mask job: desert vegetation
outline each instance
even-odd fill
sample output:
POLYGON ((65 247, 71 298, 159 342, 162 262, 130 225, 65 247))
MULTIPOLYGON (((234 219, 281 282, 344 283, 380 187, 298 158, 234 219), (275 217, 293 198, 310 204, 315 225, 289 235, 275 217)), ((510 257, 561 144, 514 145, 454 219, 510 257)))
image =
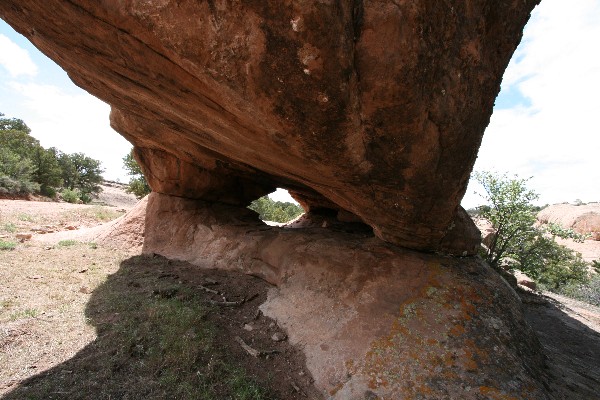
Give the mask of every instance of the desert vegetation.
POLYGON ((47 149, 40 145, 39 141, 30 135, 31 131, 23 120, 15 118, 5 118, 4 114, 0 113, 0 197, 19 198, 32 194, 39 194, 55 199, 59 191, 63 200, 73 203, 78 202, 89 203, 96 194, 101 190, 102 174, 101 162, 93 159, 82 153, 67 154, 53 147, 47 149))
POLYGON ((133 148, 123 159, 123 163, 124 167, 127 171, 130 178, 126 188, 126 192, 133 194, 139 199, 145 196, 151 192, 151 189, 148 184, 139 165, 135 159, 133 155, 133 148))
POLYGON ((485 192, 481 194, 486 203, 476 209, 476 214, 490 222, 495 232, 482 248, 482 255, 491 266, 498 270, 520 270, 532 278, 544 289, 574 296, 598 305, 598 262, 586 263, 578 253, 556 242, 555 238, 570 239, 576 242, 583 242, 587 236, 553 223, 542 225, 536 223, 536 216, 540 209, 532 203, 540 197, 537 193, 527 188, 527 180, 489 172, 475 172, 474 177, 482 186, 485 192))
POLYGON ((273 200, 267 196, 264 196, 252 202, 249 208, 259 214, 259 218, 265 221, 270 221, 284 223, 294 219, 303 213, 304 211, 299 205, 289 202, 282 202, 273 200))

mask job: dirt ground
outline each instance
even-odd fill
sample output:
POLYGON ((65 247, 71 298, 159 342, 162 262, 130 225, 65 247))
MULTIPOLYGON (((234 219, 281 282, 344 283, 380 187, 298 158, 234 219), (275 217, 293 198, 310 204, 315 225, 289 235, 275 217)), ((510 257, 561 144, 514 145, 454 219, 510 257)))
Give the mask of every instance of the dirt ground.
MULTIPOLYGON (((302 352, 288 343, 285 333, 271 320, 260 313, 257 307, 265 300, 270 286, 259 278, 216 270, 201 270, 187 263, 176 262, 157 256, 141 256, 139 247, 129 250, 105 247, 101 244, 68 240, 50 243, 45 239, 53 236, 37 229, 68 233, 67 226, 76 226, 74 233, 83 228, 104 223, 122 214, 116 207, 0 200, 2 240, 18 242, 15 249, 0 251, 0 395, 4 399, 157 399, 170 398, 193 399, 316 399, 320 397, 313 387, 302 352), (20 233, 31 233, 33 238, 20 242, 15 238, 20 233), (185 314, 175 322, 163 323, 164 319, 181 313, 185 314), (199 331, 192 341, 190 331, 199 331)), ((119 208, 132 206, 120 203, 119 208)))
MULTIPOLYGON (((15 249, 0 251, 0 395, 4 399, 159 399, 163 398, 318 399, 301 350, 289 345, 283 332, 276 323, 260 314, 258 307, 265 299, 270 285, 254 277, 216 270, 202 270, 185 263, 168 260, 158 256, 141 256, 139 248, 129 250, 105 247, 101 244, 68 240, 52 243, 35 239, 48 236, 47 231, 73 231, 107 222, 135 205, 118 189, 108 190, 100 205, 80 205, 0 200, 0 238, 17 243, 15 249), (21 243, 17 239, 17 233, 32 233, 32 238, 21 243), (164 320, 173 314, 181 316, 178 320, 164 320), (203 389, 202 393, 187 391, 190 387, 203 389), (177 345, 179 337, 188 342, 177 345), (177 323, 190 320, 190 325, 177 323)), ((549 387, 557 399, 598 399, 600 385, 600 308, 550 294, 543 296, 521 291, 526 317, 538 335, 548 358, 549 387)))

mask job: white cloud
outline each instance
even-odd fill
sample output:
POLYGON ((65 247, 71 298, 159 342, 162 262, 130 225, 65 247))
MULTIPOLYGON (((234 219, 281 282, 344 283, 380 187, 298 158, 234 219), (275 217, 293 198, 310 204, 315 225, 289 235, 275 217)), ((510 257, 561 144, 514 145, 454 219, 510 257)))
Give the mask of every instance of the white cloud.
POLYGON ((14 78, 24 75, 25 76, 34 76, 38 74, 38 69, 36 65, 32 60, 27 50, 20 47, 5 35, 0 34, 0 65, 4 67, 9 73, 14 78))
MULTIPOLYGON (((597 48, 600 35, 600 2, 596 0, 582 0, 575 2, 566 2, 559 0, 544 0, 536 9, 533 17, 525 30, 523 42, 515 54, 506 72, 503 83, 503 90, 507 90, 514 84, 531 103, 526 109, 521 106, 510 109, 496 110, 484 137, 475 169, 514 173, 522 177, 533 176, 529 186, 541 195, 540 203, 551 203, 581 199, 585 201, 600 201, 600 169, 597 164, 600 154, 600 125, 597 120, 600 107, 600 53, 597 48)), ((480 199, 471 195, 475 185, 471 185, 462 204, 468 207, 481 203, 480 199)))
POLYGON ((73 93, 52 85, 33 83, 23 84, 12 82, 9 87, 25 98, 23 106, 27 111, 25 121, 32 130, 32 135, 37 138, 44 147, 55 147, 66 153, 82 152, 95 159, 101 160, 106 171, 104 175, 106 179, 117 179, 126 180, 126 174, 122 167, 122 159, 131 148, 130 144, 110 127, 108 118, 110 110, 108 105, 78 88, 73 88, 73 93))

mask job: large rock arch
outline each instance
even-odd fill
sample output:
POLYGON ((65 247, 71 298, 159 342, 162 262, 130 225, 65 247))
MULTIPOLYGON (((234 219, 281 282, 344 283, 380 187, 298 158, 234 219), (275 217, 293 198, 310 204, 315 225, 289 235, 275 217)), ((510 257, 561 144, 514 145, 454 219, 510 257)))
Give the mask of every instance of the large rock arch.
POLYGON ((477 258, 460 259, 415 252, 472 256, 478 247, 479 233, 459 205, 509 59, 521 39, 522 29, 538 0, 477 1, 252 1, 138 0, 68 1, 2 0, 0 16, 64 68, 75 83, 112 105, 111 125, 135 145, 137 157, 154 192, 150 198, 146 220, 145 251, 260 275, 279 286, 263 309, 288 327, 291 340, 305 346, 310 368, 322 393, 337 399, 381 398, 546 398, 538 343, 523 321, 517 296, 505 283, 477 258), (277 187, 287 188, 308 211, 301 229, 265 228, 244 206, 277 187), (329 223, 315 224, 323 209, 369 225, 375 235, 322 228, 329 223))

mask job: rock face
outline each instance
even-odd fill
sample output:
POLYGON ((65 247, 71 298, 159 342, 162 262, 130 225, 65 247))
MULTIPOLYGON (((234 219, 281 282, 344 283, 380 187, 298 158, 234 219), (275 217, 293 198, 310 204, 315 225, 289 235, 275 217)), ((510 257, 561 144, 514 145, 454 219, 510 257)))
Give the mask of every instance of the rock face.
POLYGON ((154 253, 204 266, 243 271, 263 278, 275 285, 261 310, 286 329, 290 342, 303 346, 307 361, 307 366, 325 398, 345 400, 418 398, 425 399, 543 399, 550 398, 544 389, 543 356, 538 341, 523 319, 520 301, 509 285, 477 258, 448 258, 414 252, 387 244, 370 233, 354 233, 318 227, 308 228, 270 227, 261 223, 253 212, 235 207, 185 199, 153 193, 149 198, 145 231, 144 253, 154 253))
POLYGON ((75 83, 112 105, 111 124, 136 146, 136 154, 153 189, 164 194, 241 205, 278 187, 288 188, 310 211, 327 209, 362 220, 383 240, 413 249, 461 254, 475 252, 477 232, 459 206, 500 86, 503 71, 520 40, 522 29, 538 0, 446 2, 432 1, 255 1, 137 0, 71 1, 3 0, 0 4, 0 16, 66 70, 75 83))
POLYGON ((582 234, 588 234, 592 240, 600 241, 600 203, 590 203, 585 205, 557 204, 549 206, 540 211, 538 215, 538 221, 543 224, 550 223, 556 223, 565 228, 571 228, 575 231, 582 234))

